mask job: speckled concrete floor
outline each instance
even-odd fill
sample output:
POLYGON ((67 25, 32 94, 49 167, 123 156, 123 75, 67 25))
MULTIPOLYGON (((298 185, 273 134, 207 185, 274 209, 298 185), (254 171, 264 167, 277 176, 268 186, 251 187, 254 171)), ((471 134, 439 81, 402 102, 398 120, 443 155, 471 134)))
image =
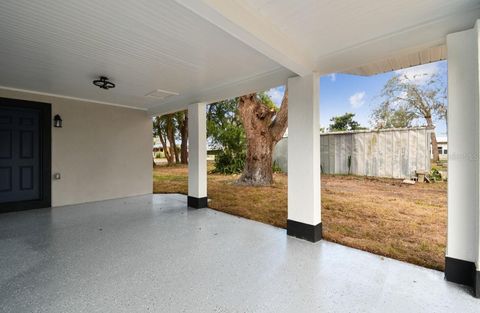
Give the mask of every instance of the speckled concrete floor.
POLYGON ((186 208, 186 197, 179 195, 151 195, 50 209, 19 212, 0 215, 0 312, 205 312, 463 312, 480 312, 480 300, 473 298, 467 289, 444 281, 442 273, 381 257, 324 241, 314 244, 286 236, 284 230, 207 209, 195 210, 186 208))

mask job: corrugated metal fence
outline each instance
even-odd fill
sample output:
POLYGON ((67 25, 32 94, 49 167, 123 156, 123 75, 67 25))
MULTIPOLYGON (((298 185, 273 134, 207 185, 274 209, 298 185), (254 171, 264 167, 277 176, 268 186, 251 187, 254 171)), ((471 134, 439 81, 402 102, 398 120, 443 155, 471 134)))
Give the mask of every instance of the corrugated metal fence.
MULTIPOLYGON (((349 174, 367 176, 402 178, 414 177, 416 171, 430 171, 430 137, 431 129, 420 127, 422 128, 390 129, 374 131, 363 131, 326 133, 320 135, 321 167, 324 174, 349 174)), ((287 172, 287 152, 288 138, 283 138, 277 145, 275 150, 274 159, 283 170, 287 172)))

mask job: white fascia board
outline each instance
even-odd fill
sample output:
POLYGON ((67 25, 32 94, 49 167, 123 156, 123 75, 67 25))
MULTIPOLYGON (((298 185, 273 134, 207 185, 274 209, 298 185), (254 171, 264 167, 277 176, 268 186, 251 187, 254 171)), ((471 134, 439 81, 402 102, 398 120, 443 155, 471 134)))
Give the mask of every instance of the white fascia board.
POLYGON ((216 0, 175 0, 180 4, 195 13, 262 54, 300 76, 310 75, 314 68, 313 58, 309 55, 307 51, 303 51, 289 38, 272 24, 261 17, 253 11, 234 1, 216 0))
POLYGON ((199 93, 183 95, 177 97, 173 97, 170 102, 163 103, 153 107, 148 110, 148 113, 153 116, 171 113, 187 109, 188 105, 196 103, 211 103, 255 92, 260 92, 282 85, 286 85, 288 78, 298 76, 284 68, 281 68, 265 73, 260 74, 230 83, 223 84, 207 89, 203 90, 199 93))

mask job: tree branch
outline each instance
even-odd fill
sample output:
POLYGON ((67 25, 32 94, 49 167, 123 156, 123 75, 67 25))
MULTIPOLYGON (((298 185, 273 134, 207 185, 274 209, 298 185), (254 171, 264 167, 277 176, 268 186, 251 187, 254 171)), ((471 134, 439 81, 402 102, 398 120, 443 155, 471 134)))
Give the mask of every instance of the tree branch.
POLYGON ((276 115, 274 120, 272 122, 269 127, 270 131, 270 135, 271 135, 275 143, 279 141, 283 136, 288 126, 288 89, 286 88, 282 101, 280 109, 276 115))

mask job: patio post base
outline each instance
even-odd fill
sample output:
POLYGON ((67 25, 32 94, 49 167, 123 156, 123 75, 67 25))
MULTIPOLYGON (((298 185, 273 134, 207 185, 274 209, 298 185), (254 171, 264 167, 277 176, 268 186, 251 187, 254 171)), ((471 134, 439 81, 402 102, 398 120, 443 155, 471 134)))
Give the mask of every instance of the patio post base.
POLYGON ((476 267, 474 262, 466 261, 449 257, 445 257, 445 279, 448 281, 472 287, 474 294, 477 298, 480 298, 480 271, 476 271, 476 267))
POLYGON ((322 224, 320 223, 316 225, 312 225, 299 222, 292 220, 287 220, 287 235, 295 237, 306 240, 312 242, 316 242, 322 239, 322 224))
POLYGON ((475 288, 474 293, 475 291, 475 296, 476 298, 480 298, 480 271, 476 271, 475 287, 473 288, 475 288))
POLYGON ((187 201, 188 207, 191 207, 199 209, 200 208, 205 208, 207 207, 208 199, 207 197, 198 198, 196 197, 188 196, 188 200, 187 201))

